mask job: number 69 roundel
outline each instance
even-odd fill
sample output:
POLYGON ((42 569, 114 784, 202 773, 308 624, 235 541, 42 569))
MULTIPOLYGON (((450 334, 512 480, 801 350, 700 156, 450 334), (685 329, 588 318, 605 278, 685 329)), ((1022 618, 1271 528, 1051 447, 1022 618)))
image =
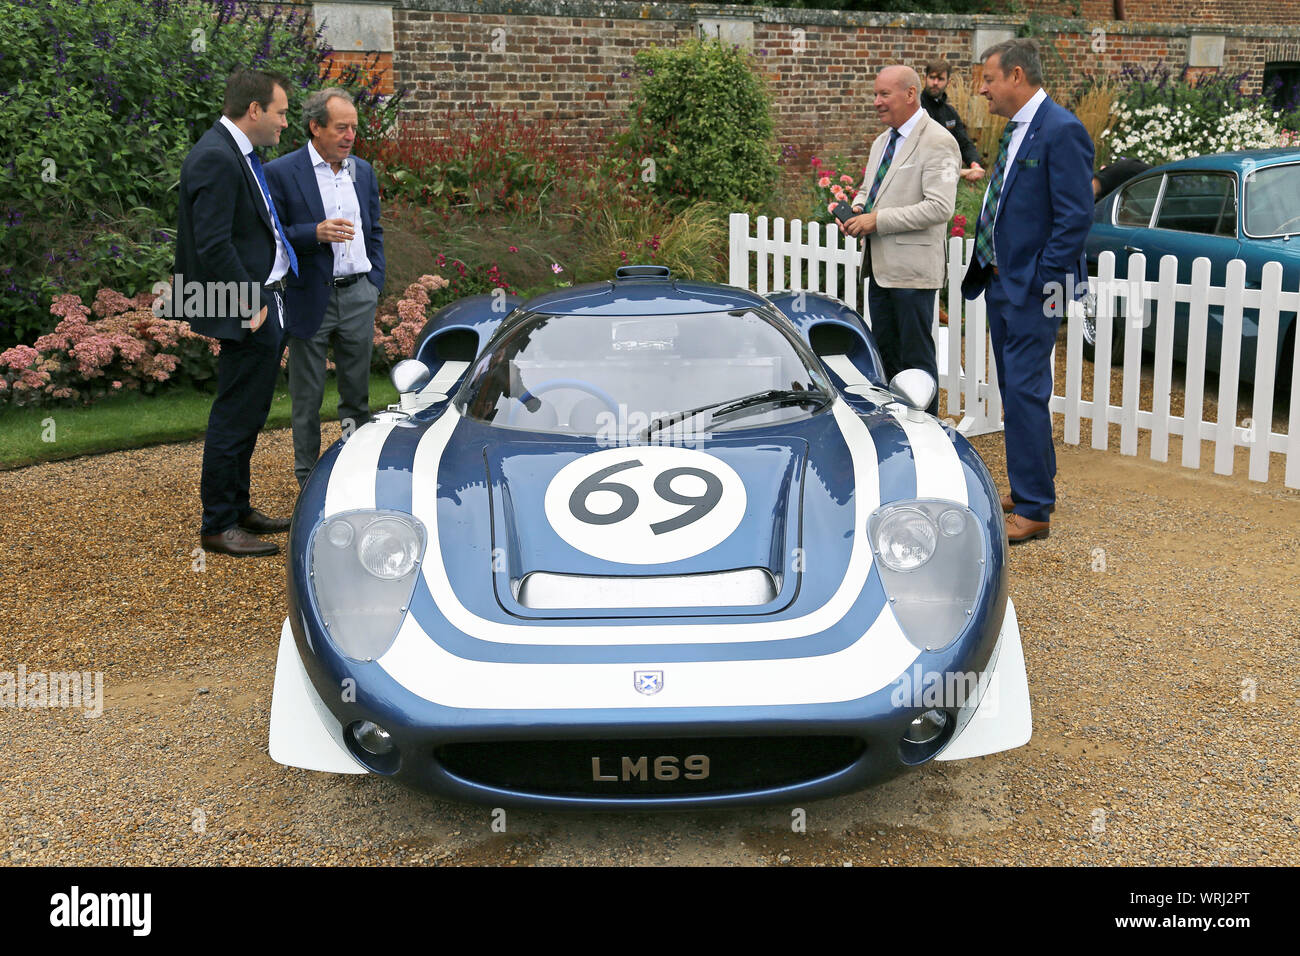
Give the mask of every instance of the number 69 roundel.
POLYGON ((601 451, 581 457, 562 468, 547 487, 544 504, 547 520, 560 537, 578 550, 608 561, 629 564, 663 564, 695 556, 723 542, 738 526, 747 508, 744 484, 733 468, 715 456, 691 449, 667 446, 634 446, 601 451))

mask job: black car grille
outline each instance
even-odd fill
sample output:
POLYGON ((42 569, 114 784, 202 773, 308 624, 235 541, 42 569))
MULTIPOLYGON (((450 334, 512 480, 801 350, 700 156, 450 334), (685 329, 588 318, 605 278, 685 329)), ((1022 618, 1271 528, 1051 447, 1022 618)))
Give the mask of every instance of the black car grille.
POLYGON ((434 756, 447 772, 469 783, 539 795, 624 797, 720 794, 762 790, 808 781, 848 768, 863 755, 865 744, 861 739, 836 736, 773 736, 763 737, 648 738, 471 742, 443 745, 434 756))

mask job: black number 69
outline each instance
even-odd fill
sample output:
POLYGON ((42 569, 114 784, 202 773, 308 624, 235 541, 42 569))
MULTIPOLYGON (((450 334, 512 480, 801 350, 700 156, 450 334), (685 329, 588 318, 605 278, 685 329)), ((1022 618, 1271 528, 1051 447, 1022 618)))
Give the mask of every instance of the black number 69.
MULTIPOLYGON (((605 480, 611 476, 631 468, 643 466, 641 460, 633 459, 612 465, 591 474, 574 489, 569 500, 569 510, 578 520, 594 525, 609 525, 623 521, 635 512, 639 504, 639 498, 634 489, 624 483, 605 480), (598 514, 591 511, 586 504, 588 497, 596 491, 608 491, 620 496, 620 506, 608 514, 598 514)), ((670 503, 690 506, 686 511, 675 517, 651 524, 650 528, 656 535, 676 530, 697 521, 713 510, 721 499, 723 484, 718 476, 702 469, 690 467, 675 467, 661 472, 654 480, 654 490, 661 499, 670 503), (672 482, 682 476, 695 476, 705 481, 704 493, 698 496, 685 495, 672 488, 672 482)))

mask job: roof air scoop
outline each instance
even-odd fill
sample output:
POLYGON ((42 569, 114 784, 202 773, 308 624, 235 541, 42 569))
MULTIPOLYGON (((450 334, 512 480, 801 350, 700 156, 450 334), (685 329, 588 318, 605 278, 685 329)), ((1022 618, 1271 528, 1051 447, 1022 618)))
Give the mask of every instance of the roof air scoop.
POLYGON ((672 274, 668 267, 656 265, 630 265, 618 267, 615 274, 616 280, 639 279, 669 280, 672 274))

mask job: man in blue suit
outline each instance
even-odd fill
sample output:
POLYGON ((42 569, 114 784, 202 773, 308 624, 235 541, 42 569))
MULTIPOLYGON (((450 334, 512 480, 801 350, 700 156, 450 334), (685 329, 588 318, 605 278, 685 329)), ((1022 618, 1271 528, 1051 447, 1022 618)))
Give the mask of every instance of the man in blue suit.
POLYGON ((201 545, 205 550, 235 556, 274 555, 278 545, 252 537, 288 530, 290 518, 269 518, 250 505, 250 463, 258 435, 271 406, 282 354, 283 292, 286 276, 292 276, 297 264, 264 181, 264 170, 253 147, 275 146, 287 122, 289 81, 279 74, 245 69, 229 76, 221 116, 186 156, 180 175, 178 223, 173 271, 172 310, 200 334, 220 339, 217 388, 205 435, 200 486, 202 506, 201 545))
POLYGON ((1042 70, 1037 45, 1030 39, 1014 39, 995 45, 982 53, 983 82, 979 92, 989 100, 991 112, 1008 118, 976 228, 974 254, 963 281, 963 295, 969 300, 985 294, 990 333, 1004 406, 1004 436, 1010 491, 1002 500, 1009 542, 1016 543, 1048 536, 1055 495, 1056 464, 1049 405, 1052 389, 1050 358, 1062 316, 1059 305, 1068 289, 1080 292, 1087 276, 1083 252, 1094 209, 1091 183, 1094 149, 1087 130, 1072 113, 1053 102, 1042 88, 1042 70))
POLYGON ((319 457, 321 438, 320 409, 323 398, 327 349, 333 344, 339 395, 339 414, 345 437, 369 420, 369 379, 376 304, 384 283, 385 263, 377 179, 370 164, 350 155, 357 131, 358 114, 348 93, 333 87, 311 94, 302 107, 310 139, 305 146, 272 162, 266 168, 270 188, 300 262, 299 274, 288 281, 286 332, 289 338, 289 375, 296 476, 303 485, 319 457))

